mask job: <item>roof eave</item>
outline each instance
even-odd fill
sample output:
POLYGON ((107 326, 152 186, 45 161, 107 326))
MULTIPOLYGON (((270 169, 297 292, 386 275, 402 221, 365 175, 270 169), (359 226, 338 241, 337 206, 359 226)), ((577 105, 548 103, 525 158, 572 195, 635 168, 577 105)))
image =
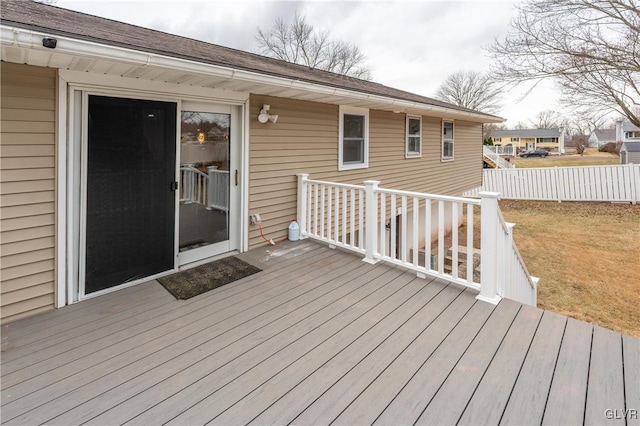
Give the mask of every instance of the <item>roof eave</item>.
POLYGON ((485 123, 500 123, 505 121, 503 118, 481 113, 461 110, 363 92, 280 76, 227 66, 213 64, 101 43, 47 32, 37 29, 30 29, 4 23, 0 29, 0 38, 3 60, 7 60, 4 47, 9 47, 47 52, 53 55, 68 55, 80 58, 87 58, 105 60, 141 67, 157 68, 204 75, 210 75, 264 86, 272 89, 276 87, 296 92, 328 95, 332 100, 326 102, 340 104, 342 100, 364 104, 377 104, 379 109, 397 112, 420 114, 485 123), (53 36, 59 41, 55 50, 44 48, 41 43, 43 38, 53 36))

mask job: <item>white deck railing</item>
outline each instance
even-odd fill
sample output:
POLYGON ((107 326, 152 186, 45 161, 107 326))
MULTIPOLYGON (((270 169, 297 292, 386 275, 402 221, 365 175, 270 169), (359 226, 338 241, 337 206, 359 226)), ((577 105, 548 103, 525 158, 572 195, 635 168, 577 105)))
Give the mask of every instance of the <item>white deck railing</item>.
POLYGON ((478 299, 497 303, 502 296, 535 306, 536 280, 530 276, 514 244, 509 227, 504 224, 498 206, 498 193, 482 193, 482 200, 379 188, 379 181, 365 181, 363 186, 313 180, 308 179, 308 174, 298 174, 298 220, 303 238, 311 238, 364 255, 364 261, 371 263, 382 261, 410 269, 423 277, 430 276, 439 277, 479 291, 478 299))
POLYGON ((524 168, 504 170, 496 169, 483 169, 483 183, 481 187, 463 194, 474 198, 481 191, 500 192, 502 198, 526 200, 571 201, 636 202, 640 202, 640 165, 607 165, 603 166, 556 167, 548 168, 524 168))
POLYGON ((515 156, 515 147, 513 146, 496 146, 484 145, 485 148, 490 151, 499 155, 515 156))
POLYGON ((180 198, 180 202, 185 203, 197 203, 205 206, 209 209, 216 209, 228 211, 229 189, 229 171, 219 170, 214 166, 207 167, 208 175, 190 165, 183 165, 180 169, 181 177, 180 198))
POLYGON ((515 168, 515 165, 508 161, 503 158, 499 152, 498 148, 514 148, 512 147, 494 147, 483 145, 483 156, 485 157, 495 164, 497 169, 510 169, 515 168))

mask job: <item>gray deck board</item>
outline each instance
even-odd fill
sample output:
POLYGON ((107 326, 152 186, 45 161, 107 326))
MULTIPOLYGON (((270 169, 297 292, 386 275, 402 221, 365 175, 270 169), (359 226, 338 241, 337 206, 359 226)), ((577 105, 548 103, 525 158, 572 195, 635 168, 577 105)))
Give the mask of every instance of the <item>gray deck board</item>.
MULTIPOLYGON (((139 346, 127 347, 123 345, 109 346, 98 351, 95 356, 103 362, 96 369, 90 359, 72 363, 51 371, 47 376, 41 375, 23 384, 10 389, 14 396, 30 391, 40 390, 43 395, 56 395, 56 392, 69 391, 70 386, 79 386, 95 378, 106 371, 116 371, 120 368, 157 351, 173 344, 177 341, 181 343, 177 347, 182 350, 188 342, 184 341, 184 331, 175 325, 194 323, 188 330, 192 333, 201 332, 200 339, 215 335, 217 330, 231 327, 248 319, 237 314, 257 305, 261 310, 251 309, 251 316, 258 316, 262 310, 273 309, 274 305, 280 305, 288 300, 279 297, 286 297, 291 298, 313 287, 299 286, 293 289, 287 289, 286 285, 278 284, 278 280, 271 280, 280 290, 267 300, 268 292, 263 292, 257 295, 238 293, 245 297, 236 304, 229 304, 222 309, 214 310, 198 310, 192 309, 186 304, 180 308, 189 313, 173 323, 171 331, 159 326, 154 334, 146 333, 144 337, 159 336, 151 345, 146 345, 143 350, 135 350, 139 346), (76 376, 73 371, 83 367, 93 371, 83 373, 80 381, 76 376), (45 388, 39 386, 47 382, 56 384, 45 388), (203 318, 202 314, 207 312, 208 316, 203 318)), ((341 267, 344 263, 351 262, 356 268, 360 264, 352 259, 342 257, 335 253, 329 253, 328 257, 324 259, 317 257, 320 261, 325 260, 330 263, 333 258, 339 260, 334 263, 341 267)), ((19 402, 2 408, 5 413, 10 412, 19 404, 19 402)), ((212 302, 211 307, 215 309, 216 304, 225 304, 232 298, 228 298, 218 302, 212 302)), ((140 339, 131 338, 128 342, 132 345, 141 345, 140 339)), ((299 280, 304 279, 301 273, 299 280)), ((308 274, 313 275, 314 271, 308 274)))
POLYGON ((303 412, 296 418, 294 423, 301 424, 327 424, 332 422, 344 424, 345 421, 336 419, 371 383, 390 363, 436 319, 446 310, 454 314, 461 311, 466 312, 474 302, 473 298, 461 296, 460 288, 449 286, 415 316, 390 338, 365 357, 356 367, 343 377, 317 399, 303 412))
POLYGON ((253 389, 266 381, 285 368, 315 349, 324 358, 330 356, 389 315, 401 304, 418 292, 421 287, 413 274, 405 273, 383 287, 382 298, 373 298, 368 305, 364 303, 356 306, 351 310, 337 316, 285 346, 278 342, 279 349, 266 359, 263 353, 257 352, 237 360, 240 364, 253 366, 250 374, 238 374, 233 364, 208 375, 196 385, 186 388, 170 401, 164 401, 135 420, 136 423, 167 422, 174 424, 204 424, 235 403, 253 389), (192 403, 185 411, 180 400, 186 398, 192 403))
MULTIPOLYGON (((17 371, 3 378, 3 390, 10 387, 13 399, 33 391, 38 386, 36 382, 44 380, 43 374, 65 366, 71 371, 94 365, 86 355, 98 353, 101 360, 120 354, 149 342, 157 345, 159 339, 167 340, 166 335, 169 333, 180 334, 180 329, 188 324, 210 318, 226 318, 226 315, 233 315, 238 310, 248 309, 258 305, 266 306, 266 299, 277 303, 277 297, 290 290, 287 284, 273 277, 271 286, 264 284, 259 295, 245 289, 240 279, 237 286, 229 287, 230 291, 213 293, 207 297, 191 299, 185 303, 173 303, 171 310, 161 306, 154 311, 148 311, 141 315, 138 323, 125 329, 118 328, 110 334, 111 327, 107 327, 96 336, 91 333, 87 336, 80 336, 77 340, 86 341, 85 345, 70 345, 71 349, 67 350, 68 343, 61 346, 66 349, 61 353, 53 352, 50 357, 42 360, 37 356, 38 362, 25 368, 26 372, 17 371), (224 308, 213 311, 211 311, 219 306, 224 308)), ((330 251, 322 256, 315 257, 320 262, 333 263, 331 259, 336 259, 339 265, 350 260, 330 251)), ((291 267, 300 268, 305 264, 297 264, 291 267)), ((50 376, 49 380, 59 378, 50 376)), ((154 346, 148 346, 152 351, 154 346)), ((308 274, 319 273, 313 271, 308 274)), ((271 276, 265 273, 265 277, 271 276)))
POLYGON ((335 424, 372 424, 390 402, 421 366, 425 358, 429 357, 444 340, 451 331, 452 324, 457 324, 466 318, 479 318, 474 315, 480 312, 480 318, 485 319, 489 316, 493 307, 487 304, 478 302, 464 293, 451 304, 452 309, 448 309, 441 314, 412 342, 380 373, 371 382, 349 405, 334 421, 335 424), (468 314, 473 308, 474 312, 468 314))
POLYGON ((439 302, 452 300, 460 291, 448 291, 441 285, 427 285, 417 282, 420 290, 386 317, 372 325, 363 333, 350 342, 338 335, 330 342, 326 342, 324 349, 328 354, 336 354, 328 357, 328 361, 316 358, 314 353, 309 353, 292 364, 255 389, 219 416, 212 420, 217 424, 225 424, 235 421, 242 423, 249 422, 263 410, 285 394, 287 390, 294 388, 303 380, 316 373, 329 380, 336 380, 368 355, 388 339, 400 336, 398 329, 404 324, 420 315, 433 310, 437 311, 444 308, 439 302), (432 309, 424 309, 428 304, 432 309), (446 293, 443 297, 437 297, 446 293))
POLYGON ((493 310, 487 310, 485 306, 478 306, 478 309, 472 309, 428 358, 399 392, 376 420, 375 424, 414 424, 442 385, 465 352, 477 337, 483 338, 498 334, 503 328, 505 333, 521 306, 507 301, 501 303, 493 310), (485 330, 482 336, 478 335, 485 330))
MULTIPOLYGON (((334 303, 316 312, 308 312, 308 316, 301 320, 299 316, 291 317, 298 322, 285 333, 280 333, 271 338, 262 340, 262 344, 250 346, 243 351, 235 350, 235 346, 224 353, 217 353, 214 359, 202 359, 202 362, 189 364, 180 359, 178 365, 184 365, 179 374, 189 375, 192 371, 196 378, 203 378, 206 372, 205 368, 214 371, 223 367, 241 372, 252 367, 248 360, 254 358, 255 366, 262 360, 276 353, 289 342, 293 342, 301 336, 316 328, 350 308, 349 303, 345 306, 338 303, 334 303)), ((123 402, 116 411, 126 414, 123 421, 142 413, 164 399, 170 397, 186 386, 182 378, 174 375, 160 381, 157 373, 150 375, 141 392, 123 402), (162 397, 148 397, 147 392, 164 392, 170 390, 162 397)), ((380 297, 379 289, 375 281, 368 272, 352 282, 360 287, 352 294, 353 298, 352 305, 371 297, 380 297), (371 285, 360 286, 364 281, 371 285)), ((401 275, 398 271, 391 270, 381 275, 387 279, 401 275)), ((102 414, 104 421, 111 419, 114 414, 106 411, 102 414)), ((125 389, 130 389, 132 384, 128 383, 125 389)), ((98 424, 101 418, 94 419, 98 424)))
MULTIPOLYGON (((511 326, 514 321, 508 321, 510 315, 503 318, 496 315, 502 311, 496 311, 487 321, 476 337, 471 343, 450 371, 449 375, 425 408, 417 420, 417 424, 454 424, 460 417, 469 400, 511 326)), ((514 310, 520 311, 534 308, 517 306, 514 302, 514 310)))
POLYGON ((623 335, 624 378, 625 382, 626 414, 627 426, 640 426, 640 340, 623 335))
POLYGON ((545 312, 539 325, 508 402, 500 423, 508 425, 517 423, 524 419, 531 424, 541 424, 558 354, 566 326, 566 318, 550 312, 545 312))
POLYGON ((536 309, 522 309, 502 342, 482 379, 468 402, 463 414, 459 420, 459 424, 498 424, 502 416, 530 346, 532 340, 542 317, 543 311, 536 309))
POLYGON ((620 411, 625 406, 622 349, 622 340, 621 335, 612 331, 594 326, 590 366, 587 391, 584 422, 588 425, 609 424, 627 424, 622 416, 607 420, 606 411, 611 409, 620 411))
MULTIPOLYGON (((257 321, 247 321, 235 327, 226 324, 226 330, 217 335, 213 334, 216 330, 206 328, 183 341, 168 346, 146 358, 130 365, 102 379, 100 383, 91 383, 79 389, 73 397, 82 399, 76 402, 77 407, 69 406, 70 411, 56 421, 71 423, 88 420, 94 415, 101 414, 100 408, 121 403, 150 387, 183 371, 208 356, 215 356, 218 362, 225 360, 230 361, 236 357, 296 325, 301 310, 310 315, 320 311, 351 292, 357 291, 364 285, 356 282, 350 283, 335 279, 335 282, 318 287, 302 296, 310 301, 305 304, 303 297, 287 302, 262 314, 255 312, 257 321)), ((367 280, 384 273, 384 269, 377 268, 362 274, 367 280)), ((50 412, 50 407, 42 407, 46 412, 50 412)), ((362 271, 362 264, 356 271, 362 271)))
POLYGON ((567 424, 574 423, 584 418, 584 414, 590 356, 593 328, 590 324, 572 319, 568 319, 567 324, 548 397, 543 420, 543 424, 550 425, 567 424), (581 353, 585 356, 575 356, 581 353))
POLYGON ((576 424, 585 419, 588 424, 622 423, 638 426, 636 410, 640 397, 640 340, 503 299, 497 306, 476 300, 474 291, 440 280, 422 280, 406 270, 381 263, 369 265, 357 256, 307 240, 262 247, 237 256, 263 269, 259 273, 185 301, 177 301, 154 280, 2 327, 2 424, 207 424, 374 424, 452 423, 471 424, 523 423, 576 424), (605 419, 606 408, 612 408, 617 419, 605 419))

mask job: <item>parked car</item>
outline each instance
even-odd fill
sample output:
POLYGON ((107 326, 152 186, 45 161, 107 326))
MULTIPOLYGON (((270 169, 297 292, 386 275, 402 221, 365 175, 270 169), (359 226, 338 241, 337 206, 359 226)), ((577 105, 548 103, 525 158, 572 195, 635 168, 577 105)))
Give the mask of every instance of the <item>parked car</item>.
POLYGON ((523 152, 519 154, 519 156, 524 158, 538 156, 543 158, 550 154, 549 153, 549 152, 543 149, 536 149, 532 150, 528 150, 523 152))

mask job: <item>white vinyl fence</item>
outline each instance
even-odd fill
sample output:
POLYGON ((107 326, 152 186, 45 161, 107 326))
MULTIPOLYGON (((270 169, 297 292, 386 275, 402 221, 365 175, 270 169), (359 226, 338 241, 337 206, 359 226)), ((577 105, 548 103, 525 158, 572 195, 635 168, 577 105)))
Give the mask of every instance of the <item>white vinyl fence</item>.
POLYGON ((504 199, 563 201, 592 201, 615 202, 631 202, 636 203, 640 201, 640 165, 623 165, 567 167, 500 169, 483 169, 483 183, 481 187, 465 193, 464 196, 475 197, 482 191, 499 192, 504 199))
POLYGON ((308 174, 298 174, 298 219, 302 238, 311 238, 361 254, 367 263, 382 261, 410 269, 423 277, 430 276, 442 278, 479 291, 479 299, 496 304, 504 296, 526 304, 536 306, 537 279, 530 276, 514 244, 510 227, 505 224, 499 209, 497 193, 480 193, 481 200, 380 188, 377 181, 365 181, 363 186, 307 179, 308 174))

